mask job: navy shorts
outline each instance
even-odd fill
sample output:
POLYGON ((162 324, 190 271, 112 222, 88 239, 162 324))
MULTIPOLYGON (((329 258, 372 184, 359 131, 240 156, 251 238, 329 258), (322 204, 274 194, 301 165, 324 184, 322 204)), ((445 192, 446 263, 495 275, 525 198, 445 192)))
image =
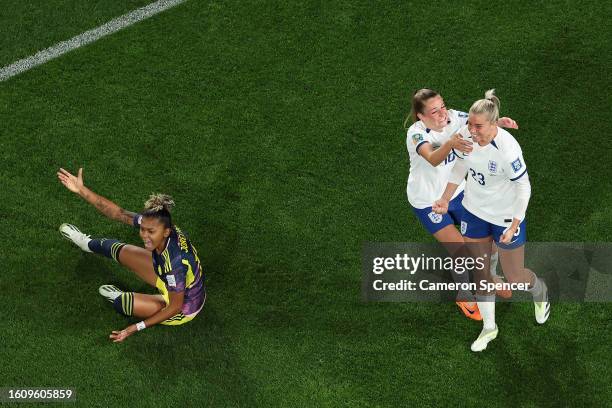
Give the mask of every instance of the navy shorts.
POLYGON ((427 207, 422 209, 412 208, 417 217, 429 233, 433 234, 448 225, 458 225, 462 219, 464 210, 462 203, 464 193, 462 192, 449 202, 449 211, 445 214, 438 214, 432 211, 432 207, 427 207))
POLYGON ((483 238, 491 236, 498 247, 506 249, 511 249, 519 247, 525 244, 526 240, 526 220, 524 219, 519 225, 510 244, 501 244, 499 241, 502 234, 506 231, 509 226, 499 226, 488 222, 478 217, 465 209, 461 221, 461 225, 460 229, 463 236, 469 238, 483 238))

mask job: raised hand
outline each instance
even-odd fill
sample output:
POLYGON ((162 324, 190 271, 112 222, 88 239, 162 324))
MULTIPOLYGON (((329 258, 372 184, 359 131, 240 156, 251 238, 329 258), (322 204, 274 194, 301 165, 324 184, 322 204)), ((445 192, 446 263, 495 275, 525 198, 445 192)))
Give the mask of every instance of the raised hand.
POLYGON ((78 194, 80 193, 84 186, 82 173, 83 173, 82 168, 79 168, 78 173, 76 177, 66 170, 61 167, 57 173, 57 175, 59 180, 66 188, 75 193, 78 194))
POLYGON ((458 134, 454 134, 451 138, 451 145, 453 149, 461 151, 463 153, 469 154, 473 149, 473 143, 471 140, 467 140, 463 138, 458 134))

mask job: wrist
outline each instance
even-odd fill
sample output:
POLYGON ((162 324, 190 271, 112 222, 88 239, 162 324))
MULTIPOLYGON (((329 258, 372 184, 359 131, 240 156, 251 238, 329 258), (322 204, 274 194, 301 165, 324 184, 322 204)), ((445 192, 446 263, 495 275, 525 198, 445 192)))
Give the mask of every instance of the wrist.
POLYGON ((85 199, 87 199, 87 194, 88 190, 84 185, 77 190, 76 194, 85 199))

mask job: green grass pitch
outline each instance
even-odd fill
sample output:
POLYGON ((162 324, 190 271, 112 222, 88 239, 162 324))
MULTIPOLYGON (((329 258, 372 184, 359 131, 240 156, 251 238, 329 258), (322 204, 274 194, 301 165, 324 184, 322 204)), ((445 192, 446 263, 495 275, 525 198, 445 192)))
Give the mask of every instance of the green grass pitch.
MULTIPOLYGON (((500 335, 485 353, 474 355, 468 348, 481 326, 461 317, 453 304, 369 304, 360 302, 360 250, 363 241, 432 241, 411 212, 405 194, 408 162, 402 125, 412 90, 427 86, 441 91, 449 107, 464 109, 494 86, 502 102, 502 113, 520 122, 516 133, 529 165, 533 191, 528 213, 530 241, 612 241, 612 186, 610 106, 610 3, 595 1, 504 2, 228 1, 190 1, 0 84, 0 186, 2 329, 0 387, 76 387, 78 406, 284 406, 398 407, 403 406, 611 406, 612 307, 607 304, 554 304, 549 323, 536 328, 530 304, 504 304, 497 307, 500 335), (184 327, 152 327, 118 345, 108 341, 108 334, 129 324, 96 294, 99 284, 111 283, 140 292, 149 290, 133 274, 107 259, 82 253, 61 238, 56 229, 63 222, 73 223, 89 234, 141 244, 136 232, 104 218, 55 179, 59 166, 75 171, 82 165, 87 186, 129 210, 138 211, 151 191, 172 194, 177 202, 174 219, 191 237, 207 272, 208 300, 202 315, 184 327)), ((0 63, 1 67, 150 2, 143 1, 3 0, 0 18, 0 63)))

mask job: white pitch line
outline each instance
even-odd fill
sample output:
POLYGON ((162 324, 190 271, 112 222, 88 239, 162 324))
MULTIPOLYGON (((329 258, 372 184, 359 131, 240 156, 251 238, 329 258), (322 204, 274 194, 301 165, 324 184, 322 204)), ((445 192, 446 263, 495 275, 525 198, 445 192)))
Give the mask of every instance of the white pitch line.
POLYGON ((93 42, 101 38, 121 30, 135 23, 153 16, 186 1, 187 0, 158 0, 148 5, 116 18, 94 29, 85 32, 67 40, 40 51, 29 57, 22 59, 0 69, 0 82, 1 82, 71 51, 93 42))

